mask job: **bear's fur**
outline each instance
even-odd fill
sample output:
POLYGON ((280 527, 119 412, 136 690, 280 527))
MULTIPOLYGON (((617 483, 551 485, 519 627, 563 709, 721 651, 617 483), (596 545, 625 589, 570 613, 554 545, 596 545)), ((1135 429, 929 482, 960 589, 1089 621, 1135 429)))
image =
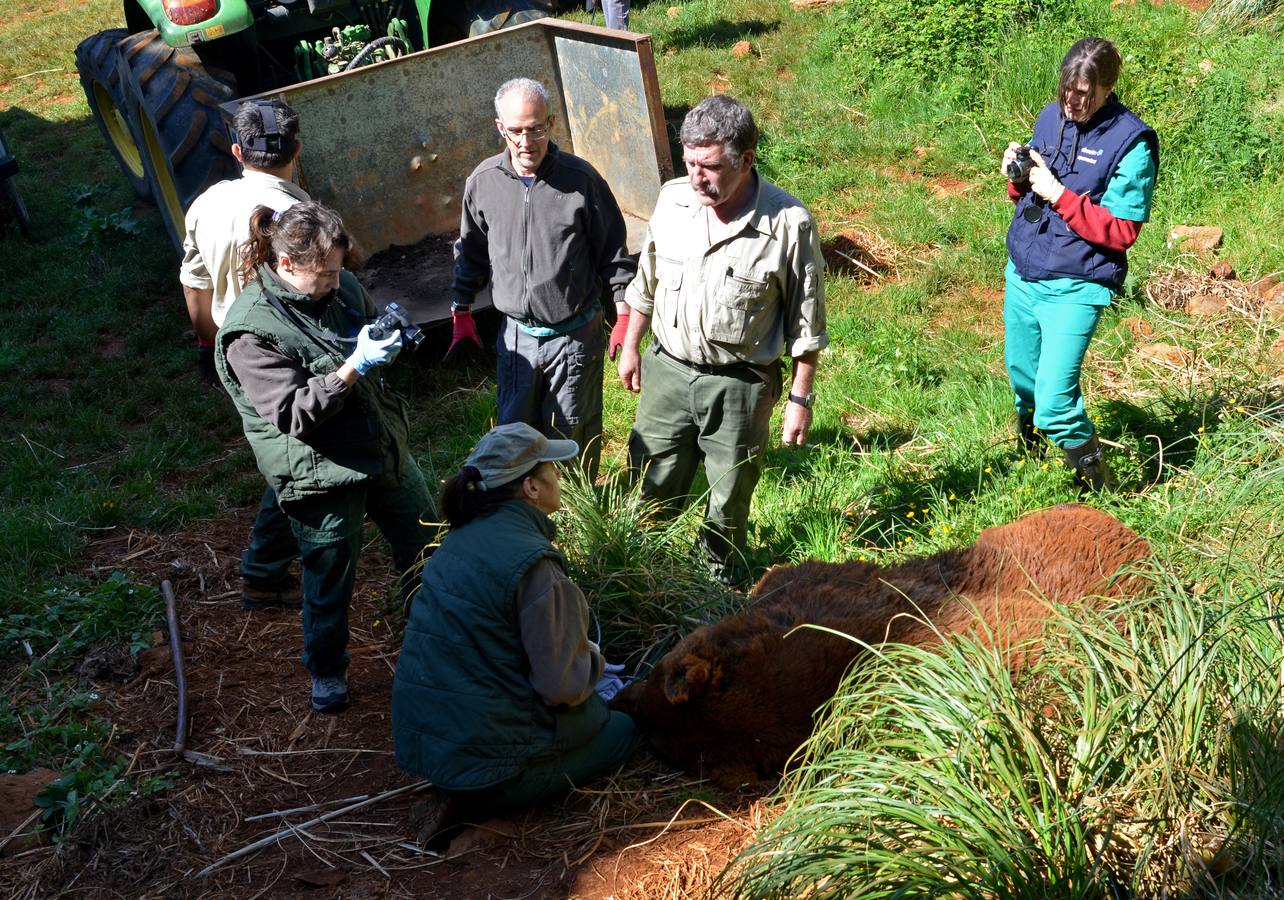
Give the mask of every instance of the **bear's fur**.
MULTIPOLYGON (((1147 543, 1115 518, 1089 507, 1067 504, 1030 514, 1015 522, 983 531, 974 545, 886 568, 859 562, 831 564, 812 561, 770 569, 751 592, 756 604, 743 612, 693 631, 662 659, 647 678, 623 690, 613 705, 635 718, 661 758, 684 769, 703 774, 728 787, 776 775, 813 729, 813 713, 834 693, 850 662, 865 649, 856 642, 801 625, 821 625, 871 645, 889 642, 928 645, 939 642, 939 633, 968 631, 1001 647, 1029 648, 1047 620, 1047 602, 1075 603, 1088 596, 1123 596, 1129 589, 1128 579, 1111 580, 1120 567, 1148 556, 1147 543)), ((1009 657, 1014 666, 1021 666, 1024 657, 1020 648, 1009 657)))

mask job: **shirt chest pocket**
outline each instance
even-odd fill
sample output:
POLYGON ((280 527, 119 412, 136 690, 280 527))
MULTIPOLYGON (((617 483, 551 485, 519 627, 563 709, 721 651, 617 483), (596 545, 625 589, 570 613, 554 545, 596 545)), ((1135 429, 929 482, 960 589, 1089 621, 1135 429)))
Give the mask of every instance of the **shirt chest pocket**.
POLYGON ((670 325, 676 326, 679 318, 680 294, 683 285, 685 265, 683 261, 657 255, 656 272, 656 302, 654 312, 670 325))
POLYGON ((772 295, 772 285, 765 274, 749 269, 739 270, 729 267, 717 292, 711 292, 711 302, 706 305, 706 334, 712 340, 735 344, 748 345, 754 343, 764 330, 770 330, 772 323, 764 320, 772 295))

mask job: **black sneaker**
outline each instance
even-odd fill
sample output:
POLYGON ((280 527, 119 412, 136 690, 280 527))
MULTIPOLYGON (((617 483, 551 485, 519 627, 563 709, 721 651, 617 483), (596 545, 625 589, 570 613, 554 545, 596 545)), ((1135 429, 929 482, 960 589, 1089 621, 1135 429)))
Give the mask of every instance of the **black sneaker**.
POLYGON ((314 710, 324 713, 336 713, 348 708, 350 701, 345 674, 339 674, 330 676, 319 677, 314 675, 311 680, 311 705, 314 710))
POLYGON ((222 384, 217 372, 213 347, 198 346, 196 357, 196 368, 198 376, 202 383, 211 388, 222 389, 222 384))
POLYGON ((284 609, 301 609, 303 605, 301 590, 296 579, 288 578, 273 582, 257 582, 242 578, 242 600, 244 608, 249 610, 284 609))

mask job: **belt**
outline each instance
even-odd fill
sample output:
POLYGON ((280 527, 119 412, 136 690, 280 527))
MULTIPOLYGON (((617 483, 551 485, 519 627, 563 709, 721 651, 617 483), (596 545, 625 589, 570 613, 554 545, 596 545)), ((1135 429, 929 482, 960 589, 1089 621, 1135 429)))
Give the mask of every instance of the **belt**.
POLYGON ((594 303, 587 306, 577 314, 559 323, 552 324, 514 318, 515 323, 523 330, 532 336, 543 338, 563 335, 579 329, 590 322, 602 309, 600 304, 594 303))
POLYGON ((778 370, 780 365, 779 361, 766 366, 743 362, 720 365, 715 365, 696 363, 680 358, 668 351, 653 338, 652 342, 658 355, 662 355, 688 368, 703 374, 714 374, 729 375, 741 373, 749 373, 761 377, 769 377, 778 370))

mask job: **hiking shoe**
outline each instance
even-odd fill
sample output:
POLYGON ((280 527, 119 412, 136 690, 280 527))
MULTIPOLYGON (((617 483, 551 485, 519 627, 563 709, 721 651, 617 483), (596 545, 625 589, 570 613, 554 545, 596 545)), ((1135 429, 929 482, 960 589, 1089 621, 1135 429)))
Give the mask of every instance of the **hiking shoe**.
POLYGON ((458 805, 452 797, 440 789, 429 787, 423 797, 412 805, 410 812, 411 826, 417 833, 418 842, 424 849, 438 849, 445 845, 456 830, 460 819, 458 805))
POLYGON ((297 579, 287 578, 272 582, 257 582, 242 578, 242 600, 244 608, 250 610, 260 610, 281 608, 294 609, 301 609, 303 605, 302 594, 297 579))
POLYGON ((324 713, 336 713, 348 707, 350 701, 345 674, 319 677, 314 675, 311 680, 311 705, 314 710, 324 713))

